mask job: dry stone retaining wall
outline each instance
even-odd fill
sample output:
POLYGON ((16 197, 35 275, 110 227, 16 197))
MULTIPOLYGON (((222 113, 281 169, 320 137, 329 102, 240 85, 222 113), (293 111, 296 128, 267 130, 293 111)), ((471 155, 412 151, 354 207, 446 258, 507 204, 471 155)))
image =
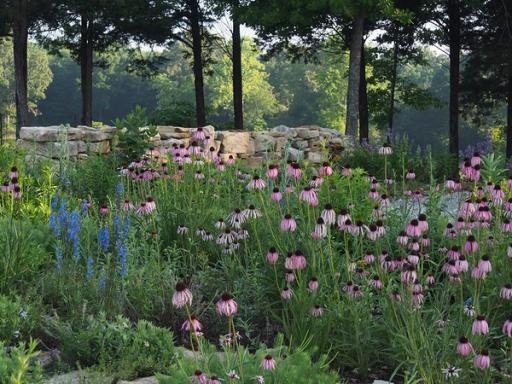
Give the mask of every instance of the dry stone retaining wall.
MULTIPOLYGON (((313 163, 319 163, 323 161, 327 150, 330 154, 338 153, 351 146, 351 140, 347 137, 334 130, 313 125, 292 128, 282 125, 275 127, 268 131, 216 131, 214 127, 210 125, 202 128, 208 140, 208 151, 212 145, 221 158, 225 160, 230 156, 244 160, 251 166, 257 166, 266 161, 276 161, 286 156, 291 160, 307 160, 313 163)), ((25 149, 28 155, 53 159, 58 159, 64 156, 73 160, 86 157, 90 153, 109 154, 117 129, 112 127, 95 128, 80 126, 74 128, 68 127, 51 126, 47 127, 22 127, 18 146, 25 149)), ((193 135, 197 128, 191 128, 172 126, 157 126, 157 135, 151 138, 152 146, 151 152, 155 155, 168 149, 174 144, 187 146, 191 144, 193 135)))

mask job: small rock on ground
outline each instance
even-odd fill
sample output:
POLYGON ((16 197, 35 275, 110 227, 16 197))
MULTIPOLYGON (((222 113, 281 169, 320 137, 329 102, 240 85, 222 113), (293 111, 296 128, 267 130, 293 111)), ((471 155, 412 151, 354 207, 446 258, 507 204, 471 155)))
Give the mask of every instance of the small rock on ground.
POLYGON ((119 381, 118 384, 157 384, 159 383, 156 377, 155 376, 151 376, 151 377, 137 379, 133 381, 119 381))

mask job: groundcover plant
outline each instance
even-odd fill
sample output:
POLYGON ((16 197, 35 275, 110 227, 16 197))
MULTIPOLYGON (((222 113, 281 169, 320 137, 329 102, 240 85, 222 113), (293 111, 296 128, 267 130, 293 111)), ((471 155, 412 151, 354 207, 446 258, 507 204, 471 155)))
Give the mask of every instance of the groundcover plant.
MULTIPOLYGON (((122 166, 110 157, 91 157, 79 164, 61 162, 56 172, 45 162, 25 163, 7 148, 2 158, 5 181, 1 188, 1 256, 0 337, 9 345, 38 338, 40 350, 59 350, 60 361, 53 370, 91 365, 125 378, 157 374, 161 383, 335 383, 354 379, 365 382, 378 378, 407 383, 469 382, 473 383, 510 382, 512 369, 512 179, 488 168, 478 153, 462 161, 457 177, 435 181, 430 163, 430 182, 418 182, 414 169, 390 167, 394 149, 387 144, 368 154, 381 163, 381 180, 354 164, 326 160, 321 166, 284 160, 251 170, 233 157, 220 159, 200 129, 189 147, 177 145, 122 166)), ((42 376, 16 367, 16 356, 5 356, 0 373, 28 375, 24 382, 37 382, 42 376)), ((15 349, 20 357, 25 347, 15 349)))

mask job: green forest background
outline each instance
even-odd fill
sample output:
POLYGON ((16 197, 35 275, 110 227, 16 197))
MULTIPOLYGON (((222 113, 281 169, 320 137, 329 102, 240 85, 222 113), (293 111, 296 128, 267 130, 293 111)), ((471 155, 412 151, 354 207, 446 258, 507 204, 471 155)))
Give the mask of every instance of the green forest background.
MULTIPOLYGON (((347 87, 348 53, 331 53, 328 49, 321 51, 315 61, 309 62, 288 60, 283 53, 267 59, 251 38, 245 36, 242 51, 245 125, 247 129, 256 130, 268 129, 281 124, 292 126, 315 124, 344 132, 347 87)), ((112 124, 116 118, 125 116, 138 105, 144 107, 153 123, 195 127, 194 84, 186 48, 178 43, 159 51, 159 69, 147 77, 133 69, 133 53, 128 48, 115 50, 96 59, 99 64, 94 68, 93 93, 93 120, 106 124, 112 124)), ((426 46, 420 49, 422 59, 399 66, 396 97, 394 130, 396 135, 407 137, 415 147, 431 145, 434 152, 446 148, 448 137, 448 107, 449 85, 448 57, 443 53, 426 46)), ((78 124, 80 119, 80 67, 65 50, 54 56, 32 41, 28 49, 29 101, 33 125, 78 124)), ((205 89, 208 122, 219 129, 232 129, 232 65, 229 53, 230 42, 219 36, 212 50, 206 70, 205 89)), ((389 82, 386 75, 386 57, 379 53, 378 47, 367 44, 366 51, 368 56, 366 68, 371 135, 375 137, 385 132, 389 95, 389 82)), ((466 110, 460 123, 461 149, 491 136, 495 140, 503 140, 503 125, 507 115, 504 108, 495 111, 493 115, 476 120, 470 110, 466 110)), ((12 44, 8 38, 0 39, 0 112, 5 130, 14 130, 15 113, 12 44)))

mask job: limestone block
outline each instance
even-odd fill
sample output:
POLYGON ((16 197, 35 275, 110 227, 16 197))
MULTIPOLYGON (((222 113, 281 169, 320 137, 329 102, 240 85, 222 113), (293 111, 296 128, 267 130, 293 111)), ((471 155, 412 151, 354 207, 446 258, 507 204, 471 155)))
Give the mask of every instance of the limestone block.
POLYGON ((259 156, 252 156, 247 159, 246 162, 249 167, 257 167, 261 166, 264 162, 264 158, 259 156))
POLYGON ((222 131, 218 133, 217 139, 222 142, 221 147, 221 151, 224 153, 233 153, 240 154, 244 153, 247 154, 255 151, 251 147, 251 143, 250 132, 240 131, 222 131))
POLYGON ((189 138, 191 135, 191 131, 189 128, 170 126, 157 126, 157 131, 160 135, 161 139, 165 140, 167 139, 176 138, 174 139, 189 138))
POLYGON ((304 152, 301 150, 291 147, 290 147, 287 149, 288 159, 294 161, 299 161, 303 159, 304 157, 304 152))
POLYGON ((253 133, 254 144, 254 148, 255 152, 273 151, 274 150, 275 142, 275 138, 271 136, 266 133, 258 132, 254 132, 256 133, 253 133))
POLYGON ((302 126, 304 127, 299 127, 294 129, 297 133, 298 138, 307 139, 317 138, 321 135, 320 134, 318 129, 314 129, 315 126, 302 126))
POLYGON ((323 154, 320 152, 307 152, 306 155, 306 159, 312 162, 313 163, 321 163, 323 160, 323 154))
MULTIPOLYGON (((79 130, 80 128, 82 132, 82 140, 88 142, 97 142, 112 139, 113 135, 113 132, 109 132, 107 129, 103 130, 104 129, 98 129, 86 126, 78 126, 79 130)), ((109 127, 107 128, 111 128, 113 127, 109 127)))
POLYGON ((20 131, 20 138, 27 141, 46 142, 50 141, 54 142, 66 140, 78 140, 82 138, 83 134, 81 129, 75 128, 70 128, 59 126, 50 126, 46 127, 22 127, 20 131))

